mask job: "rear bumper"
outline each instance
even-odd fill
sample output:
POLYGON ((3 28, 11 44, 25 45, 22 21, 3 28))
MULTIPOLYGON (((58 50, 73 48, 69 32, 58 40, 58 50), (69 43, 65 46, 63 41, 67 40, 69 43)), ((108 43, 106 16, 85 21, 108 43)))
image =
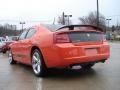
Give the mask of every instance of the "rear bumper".
POLYGON ((84 56, 76 57, 68 58, 64 58, 64 65, 78 64, 83 63, 96 62, 100 62, 104 60, 108 60, 107 59, 109 56, 109 54, 98 54, 100 55, 88 56, 84 56))
POLYGON ((42 51, 44 56, 43 56, 45 60, 45 62, 48 68, 55 67, 61 67, 68 66, 74 64, 86 63, 91 62, 99 62, 99 61, 108 59, 110 54, 109 51, 110 53, 109 49, 109 45, 108 44, 102 45, 104 44, 100 45, 96 45, 80 46, 75 46, 72 44, 57 44, 53 47, 49 47, 49 50, 43 49, 43 51, 42 51), (93 53, 92 55, 90 51, 86 56, 86 54, 85 49, 87 48, 94 48, 98 51, 97 52, 96 54, 93 53))

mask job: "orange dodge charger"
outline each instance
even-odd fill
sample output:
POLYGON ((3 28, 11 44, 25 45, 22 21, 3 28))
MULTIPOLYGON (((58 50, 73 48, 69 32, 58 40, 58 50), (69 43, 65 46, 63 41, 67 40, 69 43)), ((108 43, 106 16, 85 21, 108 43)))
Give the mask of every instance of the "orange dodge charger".
POLYGON ((108 59, 110 54, 108 42, 107 42, 104 34, 102 29, 99 28, 91 25, 70 25, 66 26, 58 25, 41 25, 43 24, 35 26, 23 31, 19 37, 19 39, 13 43, 8 46, 10 46, 9 53, 9 62, 10 64, 14 64, 17 62, 23 63, 24 64, 31 65, 36 76, 44 76, 46 73, 47 69, 52 68, 72 67, 73 66, 75 65, 79 65, 83 68, 87 68, 87 69, 91 68, 94 64, 100 62, 104 62, 108 59))

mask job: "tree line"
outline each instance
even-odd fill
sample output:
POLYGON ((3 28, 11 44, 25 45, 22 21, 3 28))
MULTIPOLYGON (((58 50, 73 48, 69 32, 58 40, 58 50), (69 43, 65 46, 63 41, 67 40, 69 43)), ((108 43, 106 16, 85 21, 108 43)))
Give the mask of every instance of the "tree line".
POLYGON ((20 34, 22 32, 19 30, 11 28, 7 28, 6 26, 2 25, 0 25, 0 37, 11 36, 16 36, 20 34))

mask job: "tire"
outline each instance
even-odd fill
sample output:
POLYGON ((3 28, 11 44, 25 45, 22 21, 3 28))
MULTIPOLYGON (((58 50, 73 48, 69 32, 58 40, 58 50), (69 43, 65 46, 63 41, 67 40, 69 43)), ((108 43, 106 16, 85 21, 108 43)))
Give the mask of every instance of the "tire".
POLYGON ((4 55, 6 52, 6 50, 1 51, 3 52, 4 55))
POLYGON ((33 71, 36 76, 44 77, 46 74, 47 69, 46 68, 43 58, 39 50, 38 49, 34 49, 36 50, 33 50, 31 57, 32 56, 31 60, 32 58, 32 65, 33 71))
POLYGON ((9 63, 12 64, 16 64, 16 62, 13 58, 13 55, 11 50, 8 51, 9 63))
POLYGON ((89 63, 91 64, 83 64, 80 66, 84 69, 91 69, 94 65, 94 63, 89 63))

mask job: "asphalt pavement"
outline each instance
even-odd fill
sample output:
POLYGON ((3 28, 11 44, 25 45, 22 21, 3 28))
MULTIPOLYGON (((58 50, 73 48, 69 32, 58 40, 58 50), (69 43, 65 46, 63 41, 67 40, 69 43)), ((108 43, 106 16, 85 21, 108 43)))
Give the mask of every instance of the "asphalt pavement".
POLYGON ((31 67, 26 65, 20 64, 13 65, 9 65, 8 60, 8 58, 6 54, 0 54, 0 90, 120 90, 120 43, 110 43, 111 49, 111 55, 109 59, 104 63, 99 63, 94 66, 93 69, 88 70, 78 69, 54 69, 50 70, 47 76, 48 77, 40 78, 42 77, 37 77, 34 75, 31 67))

